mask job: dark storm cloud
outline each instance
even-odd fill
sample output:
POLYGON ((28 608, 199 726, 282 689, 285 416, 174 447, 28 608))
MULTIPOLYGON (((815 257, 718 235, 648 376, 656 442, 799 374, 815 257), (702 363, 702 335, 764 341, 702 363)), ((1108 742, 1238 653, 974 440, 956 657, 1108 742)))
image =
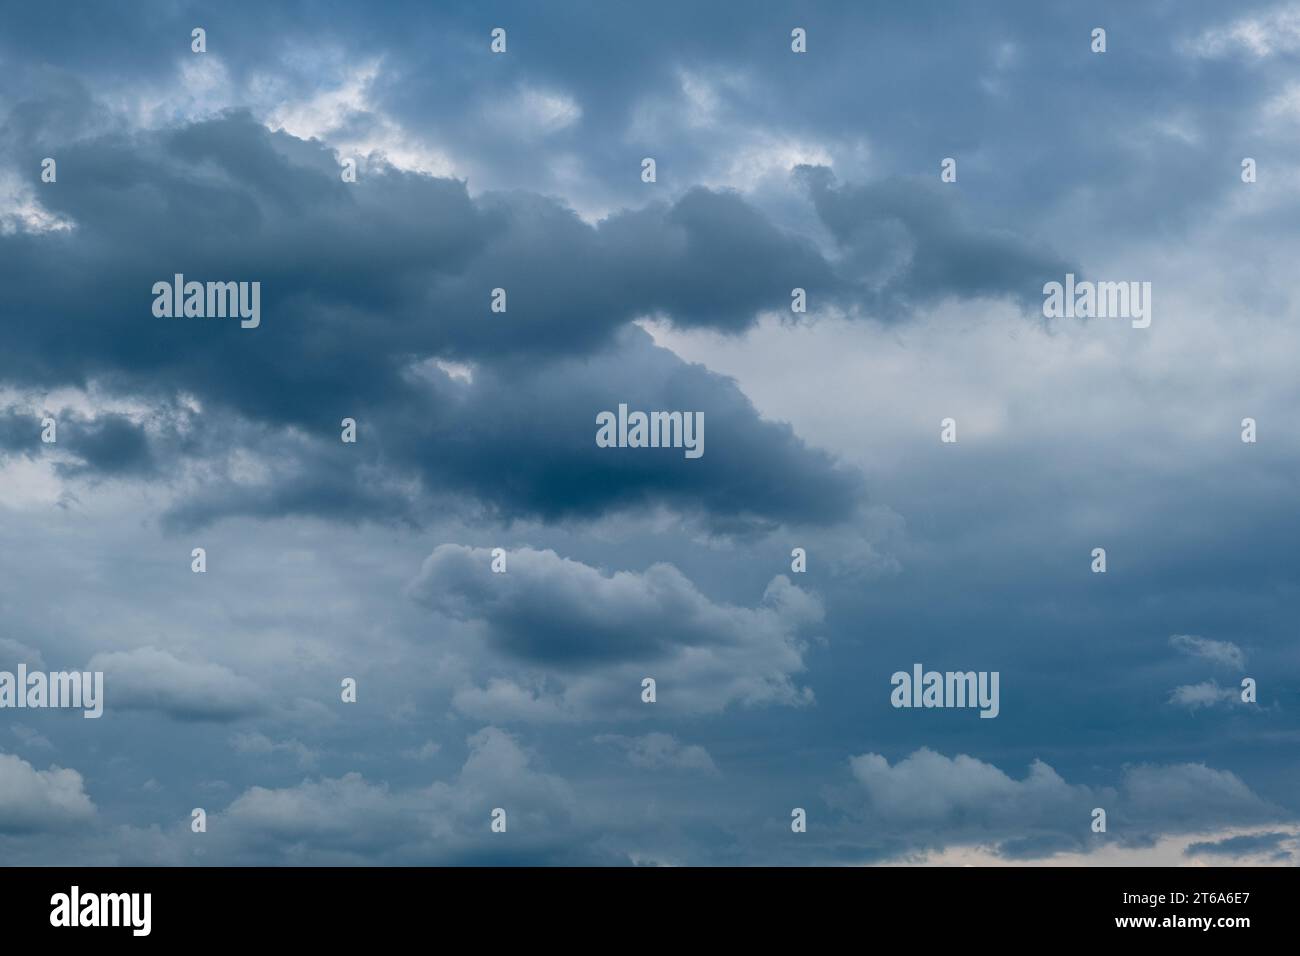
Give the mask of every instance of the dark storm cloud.
POLYGON ((80 459, 80 463, 57 466, 59 471, 70 476, 86 472, 109 476, 144 475, 153 472, 154 466, 149 441, 144 428, 122 415, 108 414, 89 421, 72 418, 60 426, 60 440, 65 448, 71 446, 80 459))
POLYGON ((694 188, 669 207, 659 203, 642 210, 614 215, 600 225, 602 237, 626 264, 619 279, 636 302, 644 303, 646 311, 662 311, 678 325, 707 327, 738 332, 751 325, 755 314, 764 310, 788 312, 792 288, 804 287, 837 299, 850 285, 836 277, 827 262, 807 243, 785 235, 737 194, 694 188))
POLYGON ((0 415, 0 448, 33 457, 44 451, 58 451, 70 454, 74 460, 56 462, 55 468, 62 476, 146 477, 156 471, 150 438, 144 426, 121 414, 107 413, 94 417, 66 413, 46 415, 25 414, 12 409, 0 415), (42 442, 43 421, 47 416, 55 420, 55 443, 42 442))
MULTIPOLYGON (((342 183, 333 152, 267 129, 243 112, 161 132, 112 134, 55 148, 61 178, 37 194, 47 210, 77 224, 71 234, 5 236, 7 307, 27 331, 4 368, 13 379, 73 378, 112 371, 180 378, 233 404, 236 393, 262 405, 264 416, 292 419, 319 393, 366 394, 361 382, 378 377, 378 387, 393 388, 395 365, 415 354, 486 360, 507 356, 584 353, 605 343, 613 331, 640 315, 661 312, 686 324, 740 331, 765 310, 788 310, 791 288, 798 284, 832 291, 842 285, 810 243, 780 231, 736 194, 694 188, 674 202, 616 214, 592 227, 557 200, 519 191, 470 199, 464 182, 375 167, 351 185, 342 183), (198 280, 238 277, 262 281, 267 326, 259 330, 255 353, 225 323, 150 321, 151 285, 177 272, 198 280), (508 289, 510 315, 496 318, 488 310, 490 291, 508 289), (56 270, 78 277, 68 285, 40 282, 56 270), (312 370, 269 360, 294 356, 311 360, 312 370), (238 376, 230 366, 252 362, 238 376)), ((22 148, 16 164, 35 176, 49 144, 37 148, 36 117, 11 116, 4 133, 22 148)))
POLYGON ((372 449, 365 454, 350 454, 351 446, 340 443, 334 423, 325 423, 332 440, 320 440, 301 433, 241 426, 212 428, 204 439, 175 446, 204 459, 203 483, 173 502, 163 515, 163 526, 172 531, 193 530, 223 517, 241 516, 262 519, 297 516, 316 516, 350 524, 368 520, 414 526, 420 523, 423 512, 399 484, 404 476, 384 468, 382 454, 372 449), (230 446, 252 452, 259 470, 256 478, 240 472, 228 458, 222 458, 219 444, 224 437, 230 446))
MULTIPOLYGON (((859 492, 854 477, 781 426, 762 421, 735 386, 618 331, 639 314, 665 314, 678 323, 738 332, 767 310, 786 310, 795 285, 850 306, 853 287, 810 244, 780 231, 735 193, 699 190, 589 225, 556 200, 516 191, 471 200, 464 183, 375 167, 353 186, 340 182, 335 156, 321 146, 269 131, 242 112, 164 132, 106 135, 59 149, 60 181, 39 194, 51 212, 76 224, 70 232, 2 238, 5 310, 20 319, 0 371, 15 382, 47 387, 101 380, 164 400, 179 392, 195 394, 208 407, 274 426, 292 425, 330 442, 343 415, 361 418, 374 445, 355 457, 410 467, 427 487, 478 498, 502 515, 556 517, 665 502, 705 514, 718 530, 742 530, 786 520, 824 522, 850 513, 859 492), (594 445, 594 415, 623 401, 634 407, 704 410, 713 440, 704 459, 684 462, 663 454, 602 454, 594 445), (233 320, 153 317, 151 286, 178 272, 198 280, 260 280, 263 325, 246 331, 233 320), (412 362, 432 356, 482 363, 472 387, 420 388, 407 373, 412 362), (507 289, 507 314, 488 311, 490 289, 507 289)), ((872 187, 833 193, 826 170, 808 173, 817 208, 850 254, 838 266, 864 275, 893 253, 862 240, 866 230, 903 228, 910 249, 903 275, 885 284, 894 299, 1015 291, 1041 262, 976 230, 953 229, 956 214, 922 188, 872 187)), ((206 489, 179 507, 172 520, 191 525, 225 512, 408 515, 403 503, 304 460, 282 486, 250 494, 228 485, 206 489)), ((86 466, 120 471, 150 464, 146 438, 120 421, 97 425, 128 441, 86 441, 86 466)), ((19 142, 31 141, 38 113, 10 120, 19 142)), ((39 169, 38 149, 23 158, 29 169, 39 169)))
POLYGON ((845 258, 841 268, 875 281, 880 308, 889 310, 943 298, 1010 295, 1027 307, 1041 303, 1043 281, 1075 269, 1064 259, 1049 253, 1031 240, 972 221, 957 192, 935 181, 899 178, 859 186, 837 185, 832 171, 824 167, 800 167, 797 172, 806 183, 820 218, 834 236, 845 258))
POLYGON ((0 448, 9 451, 30 451, 40 444, 40 419, 31 415, 10 410, 0 414, 0 448))
POLYGON ((411 394, 404 402, 381 402, 360 411, 334 403, 335 416, 316 419, 317 434, 214 425, 184 446, 218 457, 222 442, 251 449, 266 472, 256 480, 232 474, 227 464, 213 463, 205 472, 205 482, 170 509, 166 521, 177 527, 196 527, 223 515, 317 514, 347 521, 367 518, 421 524, 449 500, 477 501, 495 518, 582 522, 610 512, 665 505, 721 534, 750 534, 792 521, 823 526, 853 512, 864 492, 861 476, 824 452, 807 446, 787 425, 762 419, 733 381, 654 346, 646 332, 630 327, 609 348, 588 357, 476 367, 470 382, 454 379, 431 364, 408 369, 401 386, 411 394), (634 409, 671 409, 704 413, 704 456, 688 460, 681 449, 598 448, 596 415, 622 404, 634 409), (338 424, 345 413, 358 418, 358 443, 340 443, 338 424))
MULTIPOLYGON (((463 183, 377 168, 353 188, 341 182, 333 155, 319 146, 267 131, 243 113, 163 132, 109 136, 60 149, 60 181, 42 195, 50 211, 76 223, 71 232, 1 237, 4 309, 16 319, 0 370, 10 381, 49 387, 99 381, 164 400, 177 393, 195 394, 206 407, 277 427, 293 425, 334 443, 342 416, 358 417, 374 446, 359 455, 371 465, 382 459, 417 470, 428 486, 479 497, 504 515, 556 516, 665 501, 713 514, 720 525, 795 518, 817 522, 847 513, 857 494, 856 479, 823 454, 805 448, 787 427, 762 421, 733 383, 650 347, 641 333, 617 331, 638 314, 667 311, 689 323, 739 329, 763 309, 787 307, 790 285, 830 275, 829 267, 808 245, 781 234, 736 195, 695 190, 678 200, 587 225, 556 201, 522 193, 471 200, 463 183), (597 454, 594 415, 622 401, 641 407, 705 411, 712 441, 704 460, 684 462, 661 455, 597 454), (246 331, 233 319, 153 317, 151 287, 178 272, 198 280, 256 280, 262 282, 262 325, 246 331), (410 363, 434 355, 485 363, 472 387, 421 388, 410 379, 410 363), (499 284, 508 290, 508 314, 488 312, 489 292, 499 284)), ((366 504, 367 495, 333 470, 327 479, 306 460, 284 487, 240 501, 219 489, 182 506, 182 523, 223 507, 247 513, 341 513, 366 504)), ((145 468, 151 457, 144 436, 121 420, 104 419, 78 443, 88 466, 117 471, 145 468)), ((374 514, 397 514, 401 506, 372 500, 374 514)))
MULTIPOLYGON (((731 5, 665 0, 652 18, 608 5, 462 2, 426 5, 148 3, 127 13, 93 4, 15 7, 1 31, 0 173, 14 173, 72 232, 0 235, 0 386, 89 384, 183 416, 185 428, 100 414, 39 445, 39 414, 0 414, 0 445, 93 477, 101 468, 156 479, 137 509, 101 488, 78 511, 28 504, 4 511, 0 603, 11 634, 63 661, 116 652, 130 724, 88 721, 117 736, 86 749, 81 731, 51 730, 63 775, 2 759, 0 828, 42 829, 48 806, 81 825, 59 840, 0 837, 7 862, 863 862, 957 845, 990 845, 1014 860, 1103 846, 1088 830, 1090 808, 1108 806, 1112 843, 1149 846, 1161 834, 1295 819, 1294 721, 1282 705, 1295 691, 1290 387, 1258 360, 1246 298, 1269 295, 1269 314, 1290 315, 1292 299, 1268 281, 1292 249, 1294 200, 1274 189, 1208 246, 1191 226, 1220 225, 1225 198, 1252 200, 1237 176, 1242 154, 1261 159, 1261 187, 1282 181, 1294 155, 1290 116, 1260 116, 1293 78, 1294 55, 1190 57, 1178 45, 1267 4, 958 5, 766 4, 737 17, 731 5), (1120 240, 1134 265, 1188 246, 1242 335, 1223 354, 1206 356, 1188 324, 1174 366, 1218 389, 1234 367, 1255 387, 1225 394, 1228 425, 1263 406, 1261 445, 1206 467, 1191 441, 1163 442, 1148 412, 1185 403, 1161 364, 1097 366, 1088 387, 1117 401, 1097 423, 1146 422, 1135 432, 1021 428, 1026 409, 1095 408, 1065 377, 1027 389, 1013 364, 981 395, 1007 414, 1008 440, 964 430, 959 460, 933 436, 878 449, 855 439, 852 419, 899 414, 826 382, 815 362, 758 406, 795 417, 802 392, 835 397, 819 426, 836 449, 867 448, 873 502, 898 517, 888 546, 850 516, 863 497, 860 476, 757 412, 734 381, 658 348, 629 321, 653 313, 682 326, 743 333, 765 309, 789 318, 790 287, 858 316, 894 323, 943 297, 1038 297, 1042 282, 1120 240), (264 129, 270 109, 308 107, 377 56, 383 63, 345 129, 367 142, 391 121, 469 180, 439 179, 363 163, 358 184, 342 185, 332 150, 264 129), (655 655, 672 740, 699 742, 727 775, 609 772, 599 746, 546 726, 542 705, 590 720, 658 760, 636 692, 641 656, 655 655), (891 710, 887 672, 913 661, 1003 669, 1004 711, 997 722, 891 710), (1184 632, 1246 648, 1268 710, 1168 708, 1167 688, 1206 677, 1207 660, 1178 661, 1168 635, 1184 632), (398 755, 435 735, 447 752, 479 712, 528 736, 582 795, 577 814, 541 779, 496 733, 473 742, 500 770, 467 777, 398 755), (149 287, 173 274, 263 282, 263 324, 152 318, 149 287), (707 454, 594 447, 595 413, 618 404, 704 411, 707 454), (441 553, 412 607, 398 595, 413 560, 444 539, 490 544, 505 536, 582 561, 550 578, 522 564, 486 584, 463 576, 466 549, 441 553), (763 585, 788 569, 791 545, 809 545, 808 585, 828 610, 806 648, 764 616, 763 585), (796 521, 823 527, 709 548, 687 533, 585 524, 614 510, 662 507, 697 516, 707 530, 744 532, 796 521), (320 777, 305 781, 294 761, 230 759, 226 722, 256 717, 255 729, 320 751, 320 777), (529 140, 503 105, 532 88, 564 95, 581 113, 571 124, 529 140), (277 689, 309 699, 300 727, 268 727, 237 681, 273 672, 277 689), (189 575, 187 542, 169 541, 143 520, 165 506, 172 530, 245 515, 203 535, 217 574, 189 575), (335 724, 337 670, 365 656, 362 702, 335 724), (201 858, 177 804, 203 793, 217 823, 201 858), (825 576, 880 544, 897 570, 858 581, 825 576), (338 525, 364 518, 434 525, 449 515, 465 525, 444 537, 338 525), (769 145, 776 172, 750 193, 692 186, 742 181, 769 145), (505 792, 513 811, 510 847, 486 833, 484 814, 505 792), (844 755, 880 753, 824 808, 815 795, 847 776, 844 755), (829 156, 800 183, 783 175, 790 156, 829 156), (784 807, 809 806, 810 833, 792 840, 784 807), (1276 238, 1276 260, 1253 260, 1241 242, 1276 238), (509 27, 511 54, 489 56, 487 30, 509 27), (1111 574, 1088 574, 1087 550, 1108 546, 1111 574), (136 656, 140 639, 176 650, 175 662, 136 656), (433 356, 472 365, 468 382, 438 372, 433 356), (809 27, 810 54, 788 52, 792 24, 809 27), (1110 53, 1088 53, 1088 30, 1108 26, 1110 53), (192 26, 208 27, 210 55, 188 53, 192 26), (959 158, 960 184, 937 182, 942 156, 959 158), (643 155, 659 157, 659 184, 639 183, 643 155), (36 182, 45 155, 59 157, 59 183, 36 182), (359 419, 359 444, 338 442, 341 417, 359 419), (489 313, 488 292, 508 288, 509 313, 489 313), (220 642, 222 667, 201 662, 205 637, 220 642), (692 116, 686 78, 713 104, 692 116), (113 825, 85 826, 91 795, 113 825), (768 620, 758 654, 745 614, 768 620), (619 212, 585 222, 569 203, 619 212), (178 413, 178 391, 197 397, 202 412, 178 413), (190 121, 231 102, 251 111, 190 121), (664 121, 636 125, 652 98, 664 121), (141 798, 156 777, 166 798, 141 798)), ((899 368, 900 405, 921 407, 935 391, 945 329, 919 326, 899 368)), ((41 475, 20 467, 5 508, 41 475)), ((968 352, 967 370, 1003 354, 968 352)))
POLYGON ((461 183, 398 174, 376 177, 375 189, 347 192, 327 152, 269 132, 242 114, 161 133, 121 134, 73 145, 59 152, 60 180, 41 196, 49 209, 77 223, 71 233, 5 235, 5 308, 14 332, 1 367, 8 380, 50 387, 104 377, 120 387, 162 393, 185 390, 267 421, 301 421, 328 395, 354 401, 386 394, 394 385, 392 352, 429 347, 429 337, 409 328, 425 318, 410 300, 416 274, 459 267, 484 229, 461 183), (231 320, 154 318, 152 285, 180 271, 195 280, 261 280, 265 321, 255 340, 231 320), (357 331, 361 319, 368 319, 365 336, 357 331))
POLYGON ((438 375, 429 385, 437 397, 426 420, 399 415, 385 443, 397 460, 411 462, 435 486, 477 495, 508 517, 535 515, 548 519, 589 517, 614 509, 666 503, 685 513, 698 513, 721 531, 745 531, 782 521, 829 522, 852 511, 861 492, 860 477, 823 452, 807 447, 787 425, 762 420, 734 382, 655 347, 640 329, 627 329, 614 347, 587 359, 568 359, 540 367, 527 363, 481 369, 469 386, 438 375), (621 402, 633 409, 674 409, 703 412, 705 424, 703 457, 688 460, 680 449, 599 448, 595 443, 597 413, 616 409, 621 402))

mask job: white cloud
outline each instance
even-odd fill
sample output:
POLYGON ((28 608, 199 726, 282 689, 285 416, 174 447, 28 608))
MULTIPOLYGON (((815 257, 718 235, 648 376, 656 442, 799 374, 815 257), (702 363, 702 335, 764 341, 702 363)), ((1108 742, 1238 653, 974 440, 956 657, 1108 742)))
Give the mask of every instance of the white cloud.
POLYGON ((658 92, 646 95, 633 107, 623 140, 631 144, 679 141, 695 144, 702 135, 727 144, 726 150, 708 150, 708 156, 678 173, 695 185, 735 189, 749 193, 766 186, 779 186, 783 192, 792 168, 801 164, 834 166, 847 175, 863 171, 870 154, 865 140, 859 136, 831 139, 814 137, 806 132, 794 133, 755 124, 750 104, 764 95, 753 79, 743 72, 724 70, 709 71, 678 69, 676 87, 666 93, 658 92))
POLYGON ((524 139, 533 139, 547 136, 571 127, 581 119, 583 112, 577 101, 569 94, 560 91, 522 85, 511 97, 503 100, 492 100, 483 107, 484 115, 502 132, 524 139))
POLYGON ((445 150, 408 130, 377 106, 371 95, 372 86, 380 75, 383 60, 375 59, 345 68, 339 84, 303 99, 288 99, 267 108, 266 126, 274 130, 283 130, 299 138, 320 140, 338 151, 340 158, 370 159, 374 157, 400 169, 442 177, 455 176, 456 165, 445 150))
POLYGON ((1231 687, 1222 687, 1212 680, 1190 685, 1183 685, 1176 688, 1170 694, 1170 703, 1191 710, 1211 707, 1221 704, 1233 704, 1240 701, 1239 691, 1231 687))
MULTIPOLYGON (((2 170, 0 174, 0 235, 11 235, 18 232, 38 234, 43 233, 71 231, 76 225, 73 221, 48 211, 41 202, 37 188, 10 170, 2 170)), ((57 184, 51 184, 47 188, 57 188, 57 184)))
POLYGON ((1170 644, 1179 650, 1191 656, 1198 657, 1223 666, 1238 669, 1245 667, 1245 656, 1241 648, 1232 642, 1209 639, 1193 635, 1178 634, 1170 636, 1170 644))
POLYGON ((0 833, 19 833, 57 829, 86 821, 95 815, 95 807, 84 790, 83 779, 76 770, 53 767, 41 772, 17 755, 0 753, 0 833))
POLYGON ((1222 841, 1268 831, 1271 827, 1208 829, 1203 831, 1156 837, 1150 845, 1131 846, 1109 843, 1086 852, 1062 852, 1046 858, 1010 859, 982 846, 954 846, 913 855, 897 862, 904 865, 985 867, 992 866, 1072 867, 1087 866, 1175 866, 1198 867, 1232 865, 1294 865, 1294 858, 1278 854, 1272 858, 1252 852, 1230 853, 1208 857, 1194 853, 1198 844, 1222 841))
POLYGON ((1204 30, 1186 49, 1194 55, 1207 58, 1219 58, 1235 54, 1243 54, 1256 60, 1300 50, 1300 4, 1289 3, 1276 6, 1262 13, 1242 17, 1228 24, 1204 30))
POLYGON ((963 754, 951 758, 924 748, 892 765, 880 754, 866 754, 850 758, 851 773, 866 793, 872 814, 891 822, 931 822, 962 819, 1007 821, 1039 814, 1040 808, 1088 802, 1086 791, 1067 784, 1049 765, 1037 760, 1031 764, 1028 775, 1018 782, 993 765, 963 754))

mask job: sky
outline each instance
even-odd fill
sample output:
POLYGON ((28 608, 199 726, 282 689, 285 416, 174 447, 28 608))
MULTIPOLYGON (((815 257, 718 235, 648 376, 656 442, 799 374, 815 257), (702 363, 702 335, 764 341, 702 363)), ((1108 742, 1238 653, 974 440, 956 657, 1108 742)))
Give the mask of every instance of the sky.
POLYGON ((13 865, 1296 865, 1300 860, 1300 644, 1297 639, 1300 292, 1300 2, 1171 2, 601 4, 548 2, 18 5, 5 9, 0 61, 0 670, 102 672, 104 711, 0 708, 0 861, 13 865), (620 407, 702 415, 704 450, 601 446, 596 416, 620 407), (232 318, 158 315, 153 287, 185 280, 260 283, 257 327, 232 318), (1148 327, 1126 315, 1047 316, 1045 285, 1078 281, 1150 284, 1148 327), (998 707, 896 707, 896 673, 997 674, 998 707))

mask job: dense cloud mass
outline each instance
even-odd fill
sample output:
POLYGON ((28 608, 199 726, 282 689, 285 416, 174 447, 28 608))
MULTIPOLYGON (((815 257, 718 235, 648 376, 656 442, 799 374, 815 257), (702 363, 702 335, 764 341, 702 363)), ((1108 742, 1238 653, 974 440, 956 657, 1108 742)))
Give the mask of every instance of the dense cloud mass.
MULTIPOLYGON (((78 142, 67 151, 39 145, 39 133, 15 126, 12 136, 36 150, 16 161, 37 164, 45 148, 82 173, 48 211, 74 228, 4 236, 3 311, 15 320, 1 372, 15 387, 79 387, 93 381, 165 404, 184 395, 246 427, 270 428, 280 469, 269 492, 217 483, 173 517, 190 525, 224 513, 328 513, 356 509, 417 520, 424 497, 368 500, 372 475, 353 462, 330 463, 288 430, 335 442, 335 422, 348 412, 366 422, 365 464, 380 457, 430 494, 464 493, 503 513, 555 517, 669 501, 681 508, 702 508, 721 525, 786 518, 828 520, 851 510, 858 489, 850 472, 758 415, 730 383, 620 330, 638 316, 665 313, 687 324, 735 330, 788 302, 789 289, 800 281, 834 288, 830 267, 806 244, 784 235, 735 193, 692 190, 673 203, 618 214, 591 227, 556 200, 516 191, 471 200, 464 182, 404 172, 381 163, 352 189, 339 181, 333 151, 274 132, 239 111, 176 130, 120 133, 78 142), (621 402, 705 410, 719 440, 701 466, 664 470, 663 461, 595 460, 594 415, 621 402), (276 320, 250 332, 213 318, 140 321, 154 283, 178 274, 201 282, 255 275, 268 292, 260 306, 276 320), (437 372, 436 361, 475 363, 471 383, 458 383, 437 372), (489 289, 509 290, 509 321, 489 314, 489 289), (57 276, 70 271, 80 277, 71 287, 57 276)), ((107 415, 63 433, 77 461, 62 468, 111 474, 152 469, 156 458, 202 454, 204 430, 236 425, 200 424, 196 435, 151 437, 127 418, 107 415)), ((9 410, 4 432, 9 444, 31 448, 34 431, 9 410)))
POLYGON ((1110 49, 1089 50, 1090 16, 1026 1, 995 6, 773 5, 746 11, 666 0, 655 17, 567 2, 497 4, 510 51, 492 54, 480 4, 196 4, 14 9, 0 40, 0 702, 18 670, 104 672, 104 714, 0 707, 0 860, 34 864, 734 864, 1243 862, 1296 865, 1300 821, 1295 633, 1300 305, 1295 292, 1298 6, 1290 0, 1097 7, 1110 49), (891 675, 913 670, 1000 675, 996 718, 965 706, 893 705, 891 675), (1151 283, 1149 328, 1121 316, 1047 317, 1044 286, 1081 281, 1151 283), (198 317, 154 289, 178 277, 257 286, 257 313, 198 317), (629 412, 700 415, 698 456, 682 442, 599 438, 601 417, 629 412), (807 28, 808 53, 790 51, 791 26, 807 28), (202 23, 208 50, 191 52, 190 29, 202 23))

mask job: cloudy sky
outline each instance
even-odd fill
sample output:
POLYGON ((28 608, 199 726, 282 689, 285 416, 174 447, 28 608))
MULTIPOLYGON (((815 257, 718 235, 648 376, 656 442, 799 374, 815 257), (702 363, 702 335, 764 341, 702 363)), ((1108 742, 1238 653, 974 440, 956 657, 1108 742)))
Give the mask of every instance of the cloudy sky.
POLYGON ((1300 253, 1300 5, 1293 3, 704 4, 674 0, 625 7, 548 3, 264 4, 13 7, 0 40, 0 666, 105 672, 105 716, 62 710, 0 710, 0 861, 67 864, 458 864, 1282 863, 1300 862, 1300 645, 1297 641, 1300 253), (596 447, 595 415, 618 407, 703 412, 706 452, 596 447), (924 668, 1000 673, 1000 713, 891 707, 892 673, 924 668), (1066 277, 1152 283, 1152 320, 1043 318, 1043 285, 1066 277), (154 282, 188 279, 261 282, 261 324, 153 315, 154 282), (807 313, 791 312, 792 288, 807 289, 807 313))

